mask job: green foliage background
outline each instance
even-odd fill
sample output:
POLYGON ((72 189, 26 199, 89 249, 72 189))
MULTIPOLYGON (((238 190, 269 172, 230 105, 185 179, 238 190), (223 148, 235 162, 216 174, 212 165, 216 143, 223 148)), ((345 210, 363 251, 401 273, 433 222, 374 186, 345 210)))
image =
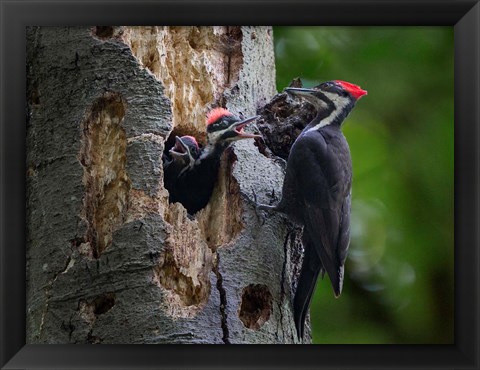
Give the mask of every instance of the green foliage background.
POLYGON ((453 195, 454 183, 453 27, 274 27, 277 76, 277 90, 282 91, 294 77, 300 77, 307 88, 328 80, 339 79, 357 84, 368 91, 347 119, 343 128, 351 149, 353 165, 352 237, 343 294, 339 299, 335 299, 327 277, 318 283, 311 309, 314 343, 453 343, 454 298, 453 293, 454 242, 453 235, 454 207, 453 195))

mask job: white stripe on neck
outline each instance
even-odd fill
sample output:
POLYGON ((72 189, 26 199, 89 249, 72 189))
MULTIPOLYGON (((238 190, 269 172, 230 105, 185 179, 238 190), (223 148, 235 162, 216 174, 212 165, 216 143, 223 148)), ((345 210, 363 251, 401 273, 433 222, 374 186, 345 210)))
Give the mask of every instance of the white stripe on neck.
POLYGON ((328 98, 335 104, 336 108, 330 115, 326 117, 317 124, 305 132, 315 131, 330 124, 334 122, 335 120, 348 104, 350 103, 349 98, 345 97, 341 97, 340 95, 326 92, 322 93, 328 98))

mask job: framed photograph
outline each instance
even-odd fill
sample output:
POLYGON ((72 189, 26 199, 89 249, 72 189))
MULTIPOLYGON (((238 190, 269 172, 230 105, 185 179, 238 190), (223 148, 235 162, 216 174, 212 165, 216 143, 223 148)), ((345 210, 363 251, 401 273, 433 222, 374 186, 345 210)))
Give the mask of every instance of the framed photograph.
POLYGON ((477 1, 299 2, 211 2, 205 1, 159 2, 17 2, 1 0, 1 159, 0 163, 1 321, 1 369, 128 368, 423 368, 478 369, 479 320, 478 191, 480 6, 477 1), (215 346, 182 346, 178 344, 219 344, 215 346))

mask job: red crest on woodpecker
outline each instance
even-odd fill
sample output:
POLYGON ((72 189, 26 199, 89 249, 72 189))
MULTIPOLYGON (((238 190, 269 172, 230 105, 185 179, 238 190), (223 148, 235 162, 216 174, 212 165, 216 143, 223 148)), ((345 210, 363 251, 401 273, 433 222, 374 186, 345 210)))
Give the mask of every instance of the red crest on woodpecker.
POLYGON ((224 108, 216 108, 212 110, 207 114, 207 125, 209 125, 215 122, 219 119, 224 116, 232 116, 233 114, 226 109, 224 108))
POLYGON ((340 85, 353 96, 357 100, 364 95, 367 95, 367 91, 362 89, 360 86, 347 82, 339 80, 334 81, 340 85))

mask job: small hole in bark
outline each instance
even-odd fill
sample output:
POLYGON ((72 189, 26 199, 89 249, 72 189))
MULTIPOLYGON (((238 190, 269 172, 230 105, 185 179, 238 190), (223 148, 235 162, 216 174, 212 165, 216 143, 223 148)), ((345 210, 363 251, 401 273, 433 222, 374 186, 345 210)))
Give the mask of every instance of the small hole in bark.
POLYGON ((82 299, 79 302, 78 310, 80 315, 89 325, 93 325, 97 319, 98 316, 104 314, 114 307, 115 303, 115 294, 109 292, 98 296, 89 301, 82 299))
POLYGON ((114 33, 114 27, 110 26, 95 26, 94 33, 96 36, 102 39, 107 39, 113 37, 114 33))
POLYGON ((106 293, 102 295, 95 298, 93 302, 94 308, 94 314, 97 315, 101 315, 109 311, 115 304, 115 294, 113 293, 106 293))
POLYGON ((239 317, 246 328, 257 330, 263 326, 265 322, 269 320, 272 310, 272 306, 273 298, 267 286, 262 284, 251 284, 243 289, 241 305, 239 315, 239 317))

